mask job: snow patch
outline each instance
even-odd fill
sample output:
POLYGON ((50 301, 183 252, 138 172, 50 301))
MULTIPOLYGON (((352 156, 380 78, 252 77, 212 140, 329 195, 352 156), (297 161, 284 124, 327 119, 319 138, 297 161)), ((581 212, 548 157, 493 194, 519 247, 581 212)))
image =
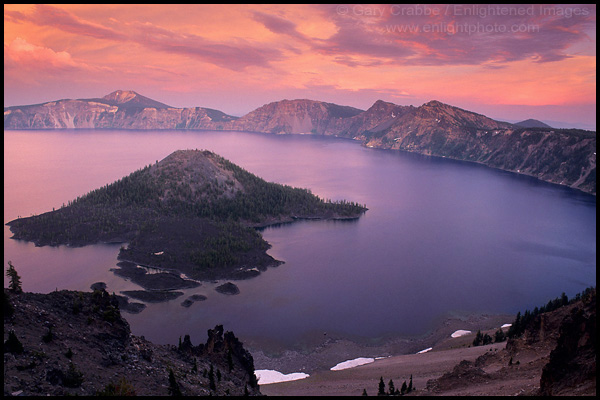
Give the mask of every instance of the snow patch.
POLYGON ((362 357, 342 362, 331 368, 330 370, 334 371, 346 369, 374 362, 376 360, 373 358, 367 358, 362 357))
POLYGON ((458 330, 451 334, 452 339, 453 338, 456 338, 462 336, 467 335, 473 332, 466 330, 458 330))
POLYGON ((502 328, 507 328, 512 326, 512 324, 505 324, 500 327, 502 328))
POLYGON ((258 380, 259 385, 290 381, 302 379, 309 377, 309 375, 305 373, 296 373, 284 374, 278 371, 272 370, 256 370, 255 374, 258 380))
POLYGON ((428 352, 432 350, 432 347, 429 347, 429 348, 422 350, 416 353, 416 354, 420 354, 428 352))

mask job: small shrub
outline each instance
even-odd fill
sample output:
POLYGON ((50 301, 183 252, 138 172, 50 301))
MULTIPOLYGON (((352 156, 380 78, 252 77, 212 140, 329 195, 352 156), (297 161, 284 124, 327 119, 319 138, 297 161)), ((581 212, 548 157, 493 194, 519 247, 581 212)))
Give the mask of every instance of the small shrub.
POLYGON ((125 378, 121 378, 116 384, 110 383, 105 386, 104 390, 97 392, 98 396, 137 396, 135 389, 125 378))
POLYGON ((6 342, 4 342, 4 353, 22 354, 24 350, 22 343, 20 342, 15 333, 11 330, 9 333, 8 338, 6 342))
POLYGON ((67 352, 63 355, 69 359, 71 359, 73 355, 73 353, 71 349, 72 348, 68 348, 67 352))
POLYGON ((63 379, 63 384, 68 387, 75 388, 80 387, 84 380, 83 375, 75 366, 72 362, 71 362, 67 371, 63 379))
POLYGON ((46 334, 42 336, 42 340, 46 343, 48 343, 52 341, 54 337, 54 335, 52 331, 52 326, 48 327, 48 330, 46 334))

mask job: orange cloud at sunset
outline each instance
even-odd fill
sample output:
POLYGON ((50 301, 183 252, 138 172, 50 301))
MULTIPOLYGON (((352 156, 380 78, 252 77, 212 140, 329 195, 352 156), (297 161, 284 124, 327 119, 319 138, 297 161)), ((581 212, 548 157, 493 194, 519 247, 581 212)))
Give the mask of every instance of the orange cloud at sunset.
MULTIPOLYGON (((311 98, 365 109, 378 99, 397 103, 418 105, 434 99, 478 112, 488 112, 496 105, 512 107, 509 115, 494 114, 494 118, 517 119, 569 118, 569 110, 577 107, 595 110, 596 79, 595 68, 595 5, 505 5, 505 9, 484 5, 129 5, 4 5, 5 105, 30 104, 62 98, 100 97, 116 89, 130 89, 176 107, 202 106, 216 108, 233 115, 242 115, 265 103, 286 98, 311 98), (559 114, 546 106, 563 106, 559 114), (519 113, 518 106, 526 106, 527 115, 519 113)), ((595 111, 584 122, 595 129, 595 111)))

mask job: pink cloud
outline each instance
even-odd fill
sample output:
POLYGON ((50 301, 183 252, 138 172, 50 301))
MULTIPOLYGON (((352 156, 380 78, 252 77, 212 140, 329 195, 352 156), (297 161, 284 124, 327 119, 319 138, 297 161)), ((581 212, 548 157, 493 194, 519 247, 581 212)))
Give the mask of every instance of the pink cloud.
MULTIPOLYGON (((195 58, 229 69, 239 71, 251 66, 256 66, 269 68, 271 62, 281 58, 281 52, 266 45, 251 43, 243 39, 237 39, 226 42, 211 41, 200 36, 192 34, 183 34, 149 23, 134 22, 122 24, 120 31, 103 25, 85 20, 57 7, 46 5, 36 5, 32 14, 27 14, 16 11, 5 11, 5 18, 13 22, 30 22, 40 26, 48 26, 68 33, 100 39, 122 42, 133 42, 152 50, 183 55, 195 58)), ((113 17, 111 23, 116 22, 113 17)))
POLYGON ((21 38, 16 38, 10 43, 4 45, 4 55, 5 71, 7 67, 31 69, 42 69, 62 70, 85 69, 90 69, 85 63, 75 61, 68 52, 63 51, 57 52, 49 48, 34 45, 21 38))

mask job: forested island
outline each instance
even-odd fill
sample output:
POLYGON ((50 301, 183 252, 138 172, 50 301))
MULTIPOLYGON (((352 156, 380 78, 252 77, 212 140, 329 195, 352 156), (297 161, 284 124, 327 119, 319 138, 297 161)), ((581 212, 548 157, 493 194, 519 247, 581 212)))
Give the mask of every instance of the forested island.
POLYGON ((255 276, 267 268, 281 263, 265 253, 270 247, 256 228, 276 223, 289 222, 299 218, 322 219, 356 219, 366 211, 367 207, 353 202, 324 200, 305 189, 267 182, 214 153, 203 150, 178 150, 159 162, 145 167, 113 183, 92 191, 51 212, 13 220, 8 223, 15 239, 33 241, 37 246, 52 245, 83 246, 98 243, 129 243, 121 248, 119 258, 124 269, 121 274, 134 280, 144 274, 135 264, 180 272, 195 280, 242 279, 255 276))

